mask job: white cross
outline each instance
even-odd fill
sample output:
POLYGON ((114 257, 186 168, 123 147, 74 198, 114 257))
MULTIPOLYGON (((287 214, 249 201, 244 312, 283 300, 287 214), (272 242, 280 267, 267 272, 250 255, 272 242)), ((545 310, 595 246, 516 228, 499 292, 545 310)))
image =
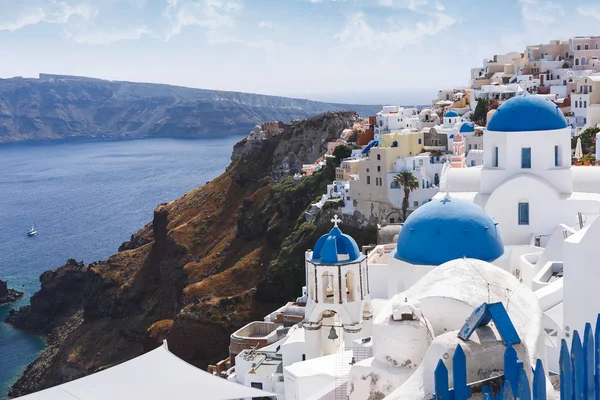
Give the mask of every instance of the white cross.
POLYGON ((338 227, 338 223, 343 221, 341 219, 340 220, 336 214, 332 220, 331 218, 331 222, 334 223, 334 227, 338 227))

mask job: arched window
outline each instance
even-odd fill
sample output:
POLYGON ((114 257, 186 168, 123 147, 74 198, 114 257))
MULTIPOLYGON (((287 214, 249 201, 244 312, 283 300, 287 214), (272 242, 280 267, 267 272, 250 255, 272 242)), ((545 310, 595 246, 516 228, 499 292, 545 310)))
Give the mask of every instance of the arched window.
POLYGON ((346 274, 345 284, 346 286, 347 302, 351 302, 355 301, 355 279, 354 274, 352 271, 348 271, 346 274))
POLYGON ((578 66, 580 61, 579 58, 576 58, 575 61, 575 65, 578 66))
POLYGON ((583 65, 587 65, 587 61, 586 57, 582 57, 581 60, 580 64, 583 65))
POLYGON ((322 275, 322 287, 323 301, 324 303, 333 304, 334 302, 334 291, 335 293, 334 284, 334 275, 330 272, 324 272, 322 275))

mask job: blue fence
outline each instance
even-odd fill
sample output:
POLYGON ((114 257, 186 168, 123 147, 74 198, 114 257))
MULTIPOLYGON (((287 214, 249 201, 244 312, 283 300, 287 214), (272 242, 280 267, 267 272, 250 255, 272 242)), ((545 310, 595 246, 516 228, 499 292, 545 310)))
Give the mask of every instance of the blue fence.
MULTIPOLYGON (((560 400, 600 400, 600 315, 598 315, 594 331, 590 323, 586 324, 582 342, 579 332, 573 332, 570 352, 566 341, 562 339, 560 353, 560 400)), ((541 400, 546 399, 546 387, 545 372, 541 360, 537 360, 536 364, 533 368, 533 381, 530 383, 522 361, 518 359, 516 350, 508 343, 504 355, 504 372, 495 390, 489 381, 481 383, 483 399, 494 400, 499 399, 541 400)), ((448 370, 441 359, 435 370, 435 400, 466 400, 471 398, 472 384, 467 384, 467 364, 465 354, 461 346, 457 345, 452 361, 453 381, 453 388, 449 388, 449 381, 448 370)))

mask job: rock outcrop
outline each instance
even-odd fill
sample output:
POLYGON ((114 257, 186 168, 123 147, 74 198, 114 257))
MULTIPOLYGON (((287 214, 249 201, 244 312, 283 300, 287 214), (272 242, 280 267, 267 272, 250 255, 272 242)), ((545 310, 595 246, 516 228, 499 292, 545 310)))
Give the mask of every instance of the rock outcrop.
MULTIPOLYGON (((17 327, 43 333, 48 336, 48 346, 36 361, 31 364, 12 388, 10 396, 19 396, 83 376, 132 358, 154 348, 164 339, 168 340, 170 350, 183 359, 201 368, 228 356, 229 334, 252 320, 260 320, 284 301, 292 300, 299 296, 304 282, 304 250, 312 247, 318 236, 331 228, 330 215, 307 222, 303 217, 306 207, 326 190, 326 185, 334 179, 335 171, 331 166, 305 179, 296 180, 289 176, 294 169, 280 166, 286 160, 294 160, 295 165, 313 162, 315 155, 324 153, 328 142, 357 116, 352 112, 338 112, 294 123, 282 133, 264 141, 250 152, 242 151, 248 144, 246 138, 236 145, 231 164, 221 176, 177 200, 157 207, 153 220, 121 247, 119 252, 102 262, 87 265, 71 260, 64 266, 41 276, 41 290, 32 297, 31 304, 11 313, 6 320, 17 327)), ((345 232, 355 235, 360 244, 374 243, 377 230, 345 228, 345 232)))
POLYGON ((8 289, 7 282, 0 280, 0 305, 13 302, 23 297, 24 293, 18 291, 13 289, 8 289))
POLYGON ((308 117, 331 110, 352 109, 363 115, 369 115, 378 111, 378 106, 343 105, 264 95, 196 89, 156 84, 121 82, 70 76, 40 74, 40 79, 26 79, 22 78, 0 79, 0 142, 40 139, 53 139, 87 137, 137 138, 146 137, 163 137, 196 138, 246 134, 256 125, 268 121, 289 121, 308 117))

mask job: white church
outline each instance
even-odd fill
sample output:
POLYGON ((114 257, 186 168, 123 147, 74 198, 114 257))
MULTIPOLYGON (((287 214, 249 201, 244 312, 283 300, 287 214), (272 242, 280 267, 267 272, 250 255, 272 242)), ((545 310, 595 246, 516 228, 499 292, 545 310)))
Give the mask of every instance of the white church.
MULTIPOLYGON (((282 355, 281 387, 278 398, 292 400, 339 398, 340 393, 350 399, 431 399, 434 391, 434 370, 439 360, 449 364, 459 342, 467 356, 467 378, 469 382, 482 381, 501 368, 505 345, 495 325, 477 328, 468 340, 459 339, 458 333, 474 310, 484 303, 502 303, 521 341, 515 348, 529 376, 537 359, 542 360, 547 371, 558 372, 560 339, 569 339, 575 330, 583 332, 585 323, 595 321, 600 309, 600 297, 598 293, 600 248, 600 167, 571 167, 570 131, 561 111, 550 101, 536 96, 520 96, 504 102, 493 116, 484 135, 484 162, 482 166, 452 169, 448 164, 442 176, 440 192, 434 199, 411 214, 403 225, 393 245, 379 245, 367 255, 361 253, 355 241, 341 230, 335 217, 331 232, 319 239, 313 249, 306 252, 306 285, 303 299, 306 303, 303 322, 292 327, 274 351, 282 355)), ((559 398, 547 376, 546 386, 549 399, 559 398)))

